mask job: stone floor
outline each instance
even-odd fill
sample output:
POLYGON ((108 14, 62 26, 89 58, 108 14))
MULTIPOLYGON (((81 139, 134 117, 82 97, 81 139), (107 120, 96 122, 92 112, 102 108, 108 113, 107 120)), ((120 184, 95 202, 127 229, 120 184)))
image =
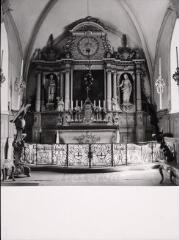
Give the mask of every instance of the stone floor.
POLYGON ((165 172, 165 180, 161 185, 160 182, 161 178, 158 169, 154 169, 151 167, 142 168, 140 167, 131 168, 127 167, 111 169, 94 169, 90 170, 78 169, 68 169, 68 172, 64 169, 51 169, 46 167, 46 169, 41 168, 37 169, 31 172, 31 177, 26 177, 22 175, 16 178, 14 182, 10 179, 5 181, 0 184, 3 186, 63 186, 86 186, 84 185, 95 186, 174 186, 179 185, 178 179, 175 184, 170 183, 169 179, 169 175, 165 172))

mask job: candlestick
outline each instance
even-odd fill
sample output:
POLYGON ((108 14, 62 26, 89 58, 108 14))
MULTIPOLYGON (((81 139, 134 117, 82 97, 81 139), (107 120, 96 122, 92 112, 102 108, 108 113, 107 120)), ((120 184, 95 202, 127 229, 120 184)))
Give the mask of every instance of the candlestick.
POLYGON ((78 100, 76 100, 76 108, 78 105, 78 100))
POLYGON ((21 103, 21 95, 19 91, 18 96, 18 102, 17 103, 18 109, 20 109, 21 103))
POLYGON ((161 58, 159 58, 159 76, 161 76, 161 58))
POLYGON ((176 55, 177 65, 177 69, 179 67, 178 58, 178 47, 176 47, 176 55))
POLYGON ((59 131, 57 129, 56 134, 56 144, 59 144, 59 131))
POLYGON ((0 68, 2 68, 3 60, 3 54, 4 50, 2 50, 1 55, 1 56, 0 68))

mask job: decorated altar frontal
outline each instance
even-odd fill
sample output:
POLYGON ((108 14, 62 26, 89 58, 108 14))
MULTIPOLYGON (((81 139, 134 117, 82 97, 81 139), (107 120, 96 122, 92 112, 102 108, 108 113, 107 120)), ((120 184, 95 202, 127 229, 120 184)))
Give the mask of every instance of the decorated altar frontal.
MULTIPOLYGON (((35 166, 44 165, 51 165, 59 167, 83 167, 87 168, 104 167, 115 167, 124 165, 137 164, 153 163, 164 158, 162 153, 160 149, 160 144, 154 142, 144 143, 140 145, 132 144, 51 144, 53 145, 45 144, 25 144, 23 157, 23 161, 27 163, 35 166)), ((171 150, 174 150, 172 145, 170 146, 171 150)))

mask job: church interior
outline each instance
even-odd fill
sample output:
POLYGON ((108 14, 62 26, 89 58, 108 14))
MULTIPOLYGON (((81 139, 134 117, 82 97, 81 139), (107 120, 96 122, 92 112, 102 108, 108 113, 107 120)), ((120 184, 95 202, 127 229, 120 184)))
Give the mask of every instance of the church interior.
POLYGON ((179 37, 179 0, 42 0, 1 0, 1 127, 1 159, 11 159, 25 158, 31 164, 43 164, 63 166, 119 166, 123 163, 140 161, 145 161, 146 155, 150 160, 157 157, 152 151, 157 146, 155 135, 162 134, 167 144, 171 146, 175 154, 175 161, 179 163, 179 64, 178 59, 179 37), (16 152, 14 143, 22 140, 25 142, 23 146, 23 154, 16 152))

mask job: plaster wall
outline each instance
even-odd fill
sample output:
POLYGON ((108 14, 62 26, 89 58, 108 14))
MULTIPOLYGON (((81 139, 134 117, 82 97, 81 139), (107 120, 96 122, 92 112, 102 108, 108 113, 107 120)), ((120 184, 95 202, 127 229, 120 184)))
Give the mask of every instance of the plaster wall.
POLYGON ((12 11, 11 13, 18 29, 23 51, 24 52, 26 48, 28 41, 32 33, 33 29, 34 26, 40 13, 48 1, 49 0, 38 0, 38 5, 36 0, 35 1, 23 0, 9 0, 11 8, 15 10, 16 11, 12 11), (21 11, 18 12, 18 8, 20 10, 21 8, 21 11))
POLYGON ((156 50, 156 57, 155 62, 154 77, 153 81, 154 85, 154 98, 157 105, 157 109, 159 110, 159 95, 156 90, 155 83, 155 82, 159 75, 159 58, 161 58, 161 66, 162 78, 164 79, 165 83, 164 91, 162 97, 162 109, 169 109, 170 111, 171 105, 171 74, 172 74, 170 70, 170 55, 171 41, 174 27, 176 19, 176 13, 171 9, 170 8, 166 16, 165 23, 165 24, 161 30, 158 40, 158 46, 156 50))
POLYGON ((45 45, 50 34, 53 33, 54 37, 56 37, 63 33, 64 27, 73 22, 88 15, 101 19, 106 25, 110 29, 109 34, 109 39, 115 49, 121 45, 121 37, 123 33, 127 34, 129 41, 129 46, 134 47, 138 46, 141 47, 140 39, 134 25, 124 10, 120 5, 118 1, 114 0, 111 1, 107 0, 99 0, 97 1, 93 0, 89 1, 89 12, 87 12, 87 8, 86 1, 80 0, 75 0, 75 6, 73 0, 62 0, 57 2, 49 13, 42 26, 41 27, 36 39, 33 50, 36 48, 40 48, 45 45))
POLYGON ((132 1, 134 0, 129 0, 125 1, 129 6, 133 12, 140 26, 145 37, 152 62, 154 62, 155 56, 156 45, 158 34, 160 29, 161 23, 163 20, 166 10, 167 6, 168 6, 170 1, 168 0, 149 0, 151 1, 138 0, 132 1))

